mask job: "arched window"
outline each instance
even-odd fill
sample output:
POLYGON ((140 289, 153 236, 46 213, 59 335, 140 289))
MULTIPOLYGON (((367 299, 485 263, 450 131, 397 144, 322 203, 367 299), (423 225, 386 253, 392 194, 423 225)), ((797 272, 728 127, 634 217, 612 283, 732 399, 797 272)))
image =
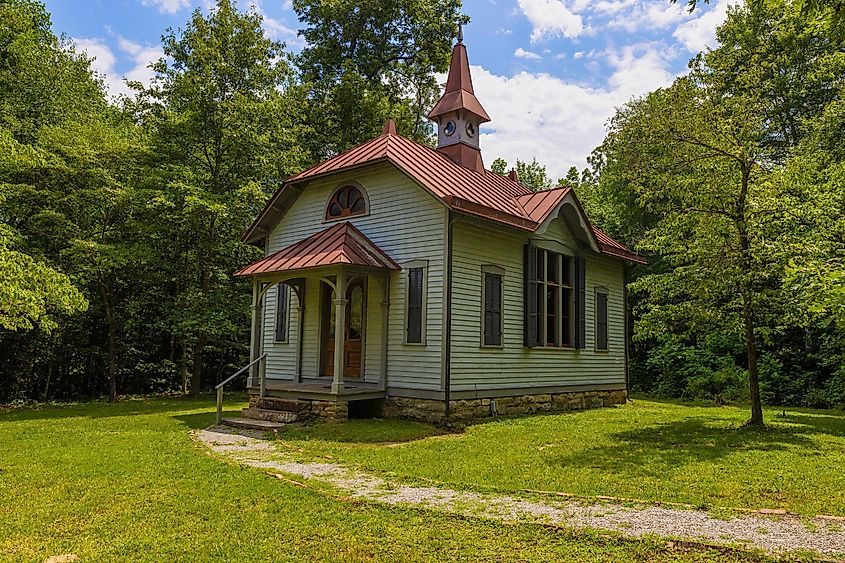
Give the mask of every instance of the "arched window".
POLYGON ((326 209, 325 220, 331 220, 360 215, 364 215, 368 213, 368 206, 366 197, 362 189, 353 185, 347 185, 338 189, 333 195, 329 201, 326 209))

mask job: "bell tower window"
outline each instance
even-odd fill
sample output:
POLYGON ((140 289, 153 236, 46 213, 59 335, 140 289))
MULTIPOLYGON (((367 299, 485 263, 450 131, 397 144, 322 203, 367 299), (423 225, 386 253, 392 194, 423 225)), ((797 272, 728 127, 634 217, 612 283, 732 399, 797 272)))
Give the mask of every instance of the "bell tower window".
POLYGON ((327 205, 325 215, 327 221, 368 214, 369 210, 368 202, 365 194, 362 188, 354 185, 345 185, 334 192, 327 205))

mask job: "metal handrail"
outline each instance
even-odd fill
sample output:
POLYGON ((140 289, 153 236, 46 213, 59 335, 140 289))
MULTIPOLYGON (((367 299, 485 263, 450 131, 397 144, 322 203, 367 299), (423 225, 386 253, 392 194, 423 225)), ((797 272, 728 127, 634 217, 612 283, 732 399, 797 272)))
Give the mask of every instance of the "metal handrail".
POLYGON ((222 420, 223 387, 257 363, 266 358, 267 354, 266 352, 253 360, 245 366, 240 369, 230 377, 215 386, 217 393, 217 406, 216 423, 217 425, 221 424, 222 420))

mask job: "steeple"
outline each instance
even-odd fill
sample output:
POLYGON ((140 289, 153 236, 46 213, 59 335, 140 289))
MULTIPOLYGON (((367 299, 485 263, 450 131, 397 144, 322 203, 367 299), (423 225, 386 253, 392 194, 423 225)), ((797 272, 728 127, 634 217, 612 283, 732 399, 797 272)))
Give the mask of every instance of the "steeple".
POLYGON ((456 163, 467 168, 479 171, 484 170, 478 139, 480 124, 491 120, 474 94, 466 47, 463 44, 462 31, 459 27, 458 42, 454 46, 444 94, 428 115, 429 119, 438 124, 438 143, 437 150, 443 153, 456 163))

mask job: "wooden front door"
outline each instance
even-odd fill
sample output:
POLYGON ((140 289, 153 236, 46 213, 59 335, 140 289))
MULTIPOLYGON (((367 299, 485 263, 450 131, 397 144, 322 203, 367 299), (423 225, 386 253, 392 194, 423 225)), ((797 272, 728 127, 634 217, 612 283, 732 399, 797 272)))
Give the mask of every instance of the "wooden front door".
MULTIPOLYGON (((346 297, 348 301, 345 318, 344 337, 344 378, 360 378, 362 371, 362 348, 364 336, 365 318, 365 289, 363 280, 355 280, 348 287, 346 297)), ((321 307, 323 314, 323 364, 322 375, 333 376, 334 370, 335 332, 334 290, 326 284, 323 284, 321 307)))

